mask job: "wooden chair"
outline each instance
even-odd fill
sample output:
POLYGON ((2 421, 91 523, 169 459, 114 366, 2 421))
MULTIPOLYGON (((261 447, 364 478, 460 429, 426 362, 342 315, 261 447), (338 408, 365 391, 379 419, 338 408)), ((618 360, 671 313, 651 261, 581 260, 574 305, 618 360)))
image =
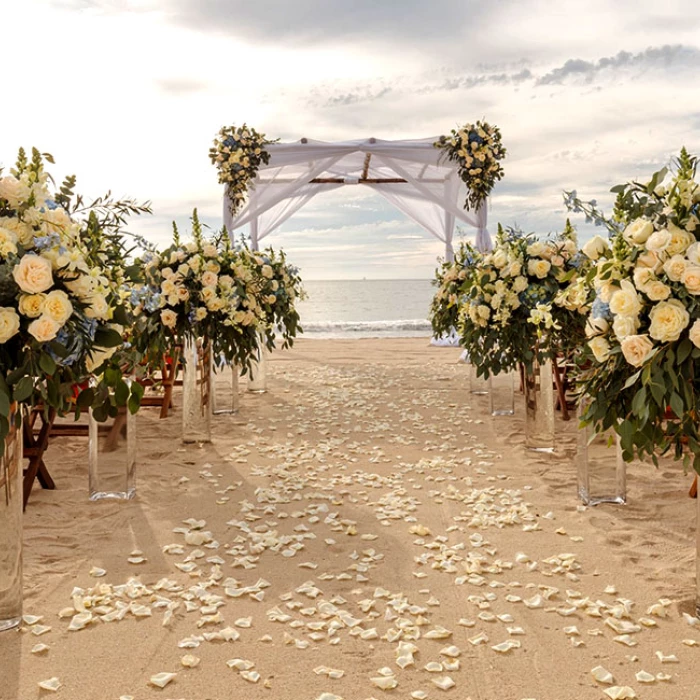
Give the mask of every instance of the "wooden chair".
POLYGON ((172 399, 174 386, 178 385, 178 375, 180 363, 180 348, 176 347, 170 360, 163 358, 160 371, 161 379, 157 382, 152 379, 139 380, 142 385, 146 387, 157 385, 162 389, 162 394, 156 395, 144 396, 141 401, 141 406, 148 407, 161 407, 160 418, 167 418, 169 409, 173 407, 173 401, 172 399))
POLYGON ((56 409, 50 408, 45 412, 43 407, 35 407, 25 411, 22 428, 24 457, 28 459, 28 465, 24 468, 23 485, 23 505, 25 509, 35 481, 37 478, 42 488, 52 490, 56 488, 53 480, 44 461, 44 454, 48 446, 51 433, 56 416, 56 409), (37 420, 39 424, 37 431, 37 420))

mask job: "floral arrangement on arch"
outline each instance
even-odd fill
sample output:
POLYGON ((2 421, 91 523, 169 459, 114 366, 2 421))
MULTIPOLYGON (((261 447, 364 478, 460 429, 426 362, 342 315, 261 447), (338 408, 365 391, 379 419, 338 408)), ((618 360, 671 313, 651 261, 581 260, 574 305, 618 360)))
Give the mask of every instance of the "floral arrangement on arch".
POLYGON ((575 281, 581 261, 577 248, 575 231, 567 223, 565 231, 544 241, 537 239, 534 234, 525 234, 518 230, 499 227, 494 250, 484 256, 474 270, 472 283, 461 307, 459 324, 460 344, 466 348, 479 376, 486 376, 516 369, 521 363, 529 371, 535 362, 550 358, 567 349, 564 339, 575 331, 581 335, 586 319, 579 306, 585 305, 585 294, 575 292, 580 285, 575 281))
POLYGON ((450 136, 443 136, 433 145, 442 150, 447 159, 457 163, 460 179, 466 184, 468 192, 464 208, 477 210, 484 202, 492 190, 496 181, 501 180, 505 172, 500 162, 506 155, 506 148, 502 145, 500 129, 484 121, 478 121, 474 124, 467 124, 457 130, 453 129, 450 136))
POLYGON ((131 200, 115 201, 108 195, 88 203, 74 194, 75 176, 66 178, 57 192, 50 192, 51 179, 45 168, 45 162, 53 163, 53 158, 34 149, 30 159, 21 148, 15 167, 6 176, 0 169, 0 441, 7 435, 11 401, 33 405, 39 403, 55 408, 61 416, 91 406, 105 406, 105 415, 128 401, 134 410, 138 408, 139 388, 133 398, 119 371, 101 377, 96 389, 74 390, 86 382, 92 373, 103 369, 116 349, 122 344, 121 328, 126 319, 119 289, 125 266, 124 248, 120 228, 128 214, 150 212, 148 204, 138 205, 131 200))
POLYGON ((192 240, 184 244, 175 225, 173 244, 163 252, 149 251, 139 260, 145 284, 134 290, 135 314, 140 328, 134 339, 141 354, 158 362, 165 355, 172 355, 175 346, 187 338, 206 337, 211 344, 212 356, 215 362, 225 361, 247 367, 258 349, 258 329, 266 324, 266 314, 258 299, 258 280, 244 264, 224 231, 207 241, 195 208, 192 217, 192 240))
POLYGON ((649 456, 656 462, 657 456, 673 448, 676 458, 692 456, 695 469, 700 471, 700 432, 697 419, 700 407, 700 379, 698 375, 700 352, 700 187, 696 180, 697 158, 683 149, 675 163, 675 175, 665 168, 654 174, 648 182, 631 182, 611 189, 617 196, 612 219, 606 219, 593 203, 585 203, 576 198, 571 201, 572 208, 584 211, 588 217, 599 219, 610 231, 610 240, 597 236, 584 250, 594 263, 590 282, 597 295, 590 311, 588 353, 593 367, 581 377, 582 390, 591 397, 590 407, 582 419, 600 431, 612 426, 619 433, 625 459, 649 456))
POLYGON ((209 156, 213 164, 217 167, 219 183, 226 185, 227 193, 229 198, 231 214, 235 214, 244 204, 249 187, 254 180, 261 164, 269 164, 270 153, 264 148, 273 141, 268 140, 265 135, 244 124, 239 127, 234 125, 222 127, 214 141, 214 145, 210 148, 209 156))
POLYGON ((462 242, 459 247, 452 262, 445 262, 436 270, 435 277, 432 281, 437 290, 431 301, 429 314, 434 337, 440 337, 448 335, 453 332, 458 326, 460 307, 474 278, 473 272, 478 266, 483 255, 467 242, 462 242))

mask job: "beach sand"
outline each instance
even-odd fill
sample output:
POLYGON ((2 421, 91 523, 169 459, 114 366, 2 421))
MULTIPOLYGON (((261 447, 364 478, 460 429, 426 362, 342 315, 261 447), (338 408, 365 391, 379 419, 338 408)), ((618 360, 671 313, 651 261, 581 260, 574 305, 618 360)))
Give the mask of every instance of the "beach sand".
POLYGON ((482 700, 605 700, 605 685, 595 681, 589 671, 600 664, 614 676, 614 686, 631 686, 641 700, 693 700, 700 697, 695 671, 700 651, 682 640, 700 640, 700 627, 690 627, 681 614, 695 610, 695 502, 686 496, 692 478, 676 465, 629 467, 629 505, 579 508, 574 463, 576 424, 557 419, 557 449, 553 455, 525 451, 523 395, 516 394, 516 416, 491 418, 487 398, 468 394, 467 366, 458 362, 459 350, 430 347, 427 339, 301 340, 291 350, 274 353, 268 365, 268 393, 242 395, 238 415, 215 417, 212 444, 183 446, 179 394, 171 417, 159 421, 157 409, 143 409, 138 418, 137 498, 129 502, 88 502, 85 439, 56 439, 45 459, 58 487, 55 491, 34 490, 25 517, 25 614, 39 615, 51 630, 37 637, 29 629, 0 633, 0 699, 9 700, 53 697, 74 700, 164 699, 179 700, 357 700, 416 697, 482 700), (73 604, 73 589, 102 587, 94 616, 131 605, 123 620, 97 621, 76 632, 57 613, 73 604), (619 642, 607 620, 635 625, 641 617, 655 622, 619 642), (231 627, 238 640, 193 640, 197 648, 179 648, 180 641, 231 627), (227 660, 249 660, 261 678, 246 680, 227 660), (372 684, 386 666, 398 685, 388 692, 372 684), (150 686, 148 678, 163 671, 178 674, 165 689, 150 686), (39 690, 37 683, 55 676, 63 685, 57 693, 39 690), (646 685, 634 677, 641 670, 671 677, 646 685), (185 540, 188 518, 207 521, 185 540), (186 653, 202 659, 194 669, 180 665, 186 653), (510 639, 521 645, 503 653, 491 648, 510 639), (133 549, 142 551, 146 562, 133 565, 127 561, 133 549), (428 673, 423 667, 446 662, 454 669, 428 673), (448 676, 455 686, 446 692, 435 684, 448 676), (101 579, 89 576, 92 566, 107 570, 101 579), (50 646, 42 655, 30 651, 39 642, 50 646), (395 663, 401 641, 406 668, 395 663), (143 585, 119 589, 133 576, 143 585), (171 623, 163 626, 166 609, 173 609, 171 623), (655 652, 678 659, 662 663, 655 652))

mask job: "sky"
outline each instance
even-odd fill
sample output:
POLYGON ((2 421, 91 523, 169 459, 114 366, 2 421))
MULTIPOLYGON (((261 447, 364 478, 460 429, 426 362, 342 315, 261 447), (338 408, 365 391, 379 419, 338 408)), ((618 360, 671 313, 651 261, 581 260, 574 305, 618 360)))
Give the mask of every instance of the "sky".
MULTIPOLYGON (((500 127, 507 151, 504 179, 494 187, 489 206, 489 229, 493 235, 497 222, 544 235, 562 228, 566 216, 561 191, 575 188, 583 199, 595 198, 609 212, 612 201, 610 186, 632 179, 647 179, 683 147, 700 154, 700 3, 636 0, 311 0, 26 0, 7 3, 2 12, 6 94, 0 114, 0 165, 11 166, 20 146, 53 153, 55 178, 76 173, 79 191, 90 198, 106 191, 152 202, 154 216, 131 220, 129 229, 164 247, 169 241, 173 219, 186 231, 193 207, 214 230, 222 226, 222 190, 207 152, 221 125, 248 123, 271 138, 294 142, 302 137, 328 141, 367 138, 401 139, 439 136, 464 123, 484 119, 500 127)), ((283 249, 307 279, 382 278, 430 278, 444 246, 378 196, 353 186, 318 196, 264 242, 283 249)), ((596 232, 576 216, 581 243, 596 232)), ((464 228, 457 235, 470 240, 474 232, 464 228)))

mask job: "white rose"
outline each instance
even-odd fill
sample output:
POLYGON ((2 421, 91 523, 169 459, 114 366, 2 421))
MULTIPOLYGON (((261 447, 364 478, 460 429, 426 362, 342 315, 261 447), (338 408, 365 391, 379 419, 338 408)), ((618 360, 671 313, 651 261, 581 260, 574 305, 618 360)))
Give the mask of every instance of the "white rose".
POLYGON ((190 270, 190 266, 186 263, 183 263, 178 266, 177 270, 177 274, 181 276, 179 277, 185 278, 188 274, 190 270))
POLYGON ((480 317, 485 320, 488 320, 490 317, 490 310, 488 306, 484 305, 479 305, 477 308, 477 312, 480 317))
POLYGON ((660 302, 653 307, 649 314, 650 321, 649 334, 651 337, 662 342, 670 342, 678 340, 682 331, 689 325, 690 317, 688 312, 681 301, 674 299, 673 300, 660 302))
POLYGON ((177 314, 173 311, 169 309, 163 309, 160 314, 161 321, 163 325, 169 328, 175 328, 177 321, 177 314))
POLYGON ((161 290, 163 294, 168 296, 174 294, 176 291, 176 284, 170 279, 164 279, 161 283, 161 290))
POLYGON ((615 285, 608 281, 599 282, 596 286, 596 292, 598 297, 605 303, 609 303, 613 294, 617 289, 615 285))
POLYGON ((695 264, 700 264, 700 241, 695 243, 691 244, 685 252, 687 259, 691 262, 695 264))
POLYGON ((10 307, 0 307, 0 343, 4 344, 19 331, 20 325, 20 318, 14 309, 10 307))
POLYGON ((637 257, 636 264, 639 267, 645 267, 653 269, 655 272, 661 269, 662 262, 656 252, 652 251, 646 251, 637 257))
POLYGON ((692 264, 693 263, 687 265, 681 278, 682 283, 684 284, 688 292, 695 295, 700 294, 700 265, 692 264))
POLYGON ((650 235, 646 241, 646 249, 652 252, 658 253, 666 250, 670 244, 672 239, 672 234, 666 229, 662 229, 655 231, 650 235))
POLYGON ((513 277, 517 276, 521 274, 522 267, 522 263, 518 260, 517 260, 510 263, 508 267, 508 271, 507 272, 509 276, 513 277))
POLYGON ((95 294, 85 301, 88 305, 85 310, 85 315, 90 318, 102 320, 108 320, 110 316, 110 309, 103 294, 95 294))
POLYGON ((210 311, 214 312, 218 311, 224 308, 225 304, 224 300, 219 297, 214 297, 205 303, 207 307, 210 311))
POLYGON ((4 227, 0 226, 0 255, 6 257, 10 254, 17 254, 17 237, 14 232, 4 227))
POLYGON ((22 294, 19 299, 18 309, 21 314, 30 318, 37 318, 42 315, 44 302, 46 295, 44 294, 34 294, 30 295, 22 294))
POLYGON ((541 241, 536 241, 531 244, 527 246, 527 252, 529 256, 534 257, 538 257, 543 255, 546 249, 545 244, 541 241))
POLYGON ((180 301, 186 301, 190 298, 190 294, 188 290, 184 287, 177 287, 176 292, 177 299, 180 301))
POLYGON ((625 229, 623 233, 624 239, 631 243, 641 244, 645 243, 653 231, 653 225, 648 221, 640 218, 630 223, 625 229))
POLYGON ((603 318, 598 318, 588 317, 585 328, 586 336, 589 338, 606 332, 610 328, 608 321, 603 318))
POLYGON ((638 290, 643 291, 648 284, 656 278, 653 270, 647 267, 639 267, 634 270, 633 275, 634 284, 638 290))
POLYGON ((43 315, 30 323, 27 329, 30 334, 38 341, 43 343, 54 339, 61 327, 61 324, 48 316, 43 315))
POLYGON ((601 363, 606 361, 610 354, 610 345, 606 339, 600 335, 589 340, 588 344, 596 360, 601 363))
POLYGON ((204 270, 218 274, 220 271, 220 267, 219 263, 214 260, 207 260, 204 266, 204 270))
POLYGON ((609 305, 612 313, 628 316, 634 316, 638 315, 642 308, 641 302, 636 290, 628 280, 622 280, 620 289, 611 294, 609 305))
POLYGON ((541 279, 545 278, 551 268, 551 263, 546 260, 536 258, 528 261, 528 274, 541 279))
POLYGON ((493 263, 498 269, 505 267, 508 262, 508 258, 506 252, 500 249, 493 254, 493 263))
POLYGON ((202 320, 207 316, 208 312, 206 308, 202 307, 198 307, 195 312, 195 318, 198 322, 202 320))
MULTIPOLYGON (((218 280, 221 288, 228 290, 232 288, 234 282, 233 278, 229 275, 221 275, 218 280)), ((276 289, 277 282, 273 280, 273 288, 276 289)))
POLYGON ((626 337, 635 334, 639 327, 639 317, 625 316, 620 315, 615 317, 612 327, 614 333, 618 340, 622 340, 626 337))
POLYGON ((216 246, 210 243, 203 245, 202 252, 204 256, 209 258, 213 258, 217 257, 218 252, 216 246))
POLYGON ((68 296, 64 291, 58 290, 52 290, 45 298, 43 304, 43 313, 62 325, 69 319, 73 312, 73 306, 68 296))
POLYGON ((216 296, 216 290, 212 287, 204 287, 200 293, 201 300, 206 303, 216 296))
POLYGON ((689 331, 689 337, 691 341, 696 347, 700 348, 700 320, 696 320, 691 327, 689 331))
POLYGON ((582 248, 582 252, 590 259, 594 261, 598 260, 605 252, 609 250, 609 245, 606 239, 599 235, 597 235, 585 243, 582 248))
POLYGON ((652 355, 654 348, 653 344, 647 335, 632 335, 625 338, 621 341, 621 348, 623 355, 629 364, 639 367, 645 363, 652 355))
POLYGON ((528 286, 528 282, 526 277, 522 276, 517 276, 513 282, 513 290, 517 293, 524 291, 528 286))
POLYGON ((263 277, 270 279, 274 276, 273 268, 269 265, 264 265, 261 272, 263 277))
POLYGON ((89 275, 81 275, 73 280, 65 282, 65 286, 82 301, 83 301, 90 297, 94 294, 98 284, 96 279, 89 275))
POLYGON ((52 266, 50 261, 42 257, 33 254, 29 254, 22 257, 19 263, 13 270, 13 276, 16 282, 22 291, 31 294, 43 292, 50 288, 53 284, 52 266))
POLYGON ((674 255, 664 263, 663 268, 664 271, 670 280, 677 282, 681 280, 687 266, 688 262, 682 255, 674 255))

